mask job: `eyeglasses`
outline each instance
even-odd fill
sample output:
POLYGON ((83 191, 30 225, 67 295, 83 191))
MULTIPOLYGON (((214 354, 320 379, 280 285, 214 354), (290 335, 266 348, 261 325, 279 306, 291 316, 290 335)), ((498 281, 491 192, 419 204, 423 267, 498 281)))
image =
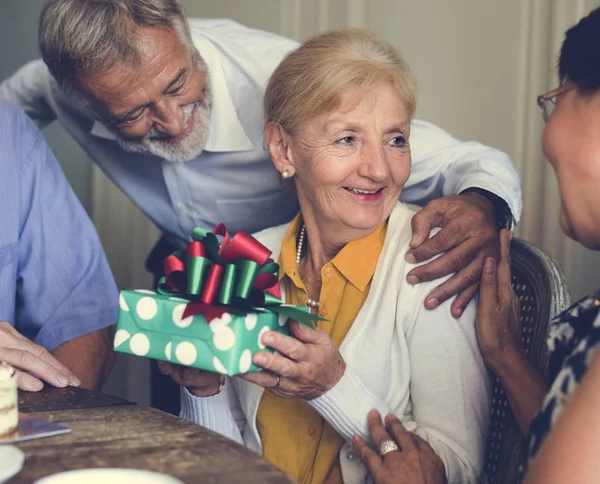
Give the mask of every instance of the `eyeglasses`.
POLYGON ((576 84, 568 83, 570 84, 565 84, 553 90, 541 95, 537 96, 537 103, 542 111, 544 122, 548 121, 556 105, 556 101, 558 96, 574 88, 576 84))

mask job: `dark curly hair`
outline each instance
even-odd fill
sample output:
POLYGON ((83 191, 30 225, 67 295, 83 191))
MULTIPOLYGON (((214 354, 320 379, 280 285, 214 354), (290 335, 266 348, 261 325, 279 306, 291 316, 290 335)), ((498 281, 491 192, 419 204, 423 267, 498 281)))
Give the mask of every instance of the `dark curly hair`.
POLYGON ((600 7, 592 12, 567 31, 560 53, 558 66, 561 83, 567 80, 574 83, 584 93, 590 94, 600 90, 600 7))

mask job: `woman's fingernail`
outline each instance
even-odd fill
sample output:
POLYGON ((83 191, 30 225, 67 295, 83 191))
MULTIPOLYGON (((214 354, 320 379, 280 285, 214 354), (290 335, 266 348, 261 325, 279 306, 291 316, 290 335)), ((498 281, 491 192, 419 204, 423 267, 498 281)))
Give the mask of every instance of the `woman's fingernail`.
POLYGON ((272 343, 273 339, 271 335, 269 333, 265 333, 267 334, 263 335, 262 340, 263 344, 267 345, 271 343, 272 343))
POLYGON ((407 277, 407 281, 412 285, 418 284, 420 282, 419 278, 415 275, 410 275, 407 277))
POLYGON ((265 362, 265 358, 261 355, 257 355, 254 357, 254 361, 256 365, 260 366, 264 364, 265 362))
POLYGON ((427 309, 434 309, 439 305, 439 301, 437 298, 433 297, 433 298, 426 299, 425 304, 427 309))
POLYGON ((70 380, 70 386, 76 387, 80 387, 81 385, 81 381, 76 377, 72 377, 70 380))

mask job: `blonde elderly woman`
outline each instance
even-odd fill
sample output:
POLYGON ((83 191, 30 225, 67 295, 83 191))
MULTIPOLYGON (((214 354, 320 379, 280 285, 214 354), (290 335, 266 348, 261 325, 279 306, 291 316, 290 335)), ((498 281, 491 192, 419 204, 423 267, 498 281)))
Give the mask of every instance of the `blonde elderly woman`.
MULTIPOLYGON (((399 416, 406 428, 428 442, 443 464, 449 482, 477 482, 481 476, 488 415, 489 392, 485 367, 478 349, 474 323, 475 305, 470 304, 458 320, 450 315, 450 301, 431 311, 423 308, 424 299, 438 282, 410 285, 405 278, 413 266, 405 261, 411 235, 411 211, 397 201, 411 170, 410 122, 415 110, 415 91, 408 68, 395 49, 365 32, 350 30, 317 35, 290 54, 274 72, 265 94, 266 127, 264 136, 275 166, 284 179, 293 179, 302 210, 290 224, 262 231, 256 237, 273 251, 279 261, 282 288, 287 303, 306 305, 329 321, 320 322, 315 330, 291 322, 292 337, 267 332, 261 341, 279 353, 256 353, 254 363, 267 370, 223 381, 218 375, 161 364, 182 386, 182 416, 227 436, 260 453, 299 482, 328 483, 364 481, 367 472, 352 450, 351 440, 354 434, 368 437, 367 414, 372 408, 399 416)), ((395 450, 390 441, 379 449, 382 454, 395 450)))

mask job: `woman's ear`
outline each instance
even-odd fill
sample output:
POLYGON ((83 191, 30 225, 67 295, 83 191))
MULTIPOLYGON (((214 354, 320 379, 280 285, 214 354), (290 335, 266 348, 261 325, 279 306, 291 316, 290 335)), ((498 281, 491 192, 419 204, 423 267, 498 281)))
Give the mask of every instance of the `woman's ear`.
POLYGON ((285 178, 291 178, 295 173, 295 169, 293 157, 290 147, 290 137, 285 131, 279 123, 270 122, 265 126, 264 133, 265 143, 275 167, 280 174, 285 178))

